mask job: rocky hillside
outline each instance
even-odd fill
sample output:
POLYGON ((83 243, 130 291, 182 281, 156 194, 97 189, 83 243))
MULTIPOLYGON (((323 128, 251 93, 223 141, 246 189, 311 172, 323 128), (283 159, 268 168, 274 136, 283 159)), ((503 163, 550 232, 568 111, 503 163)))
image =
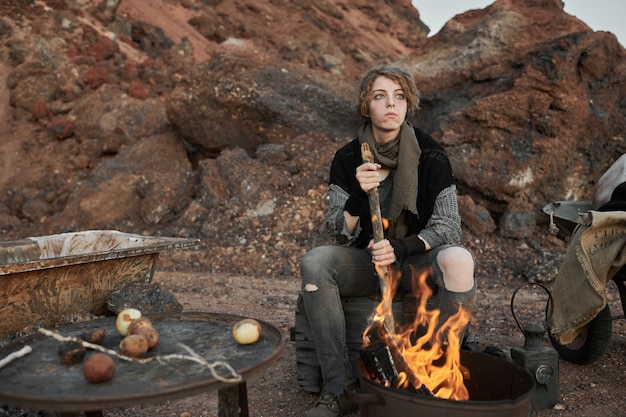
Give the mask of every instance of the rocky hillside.
POLYGON ((491 6, 454 17, 435 37, 427 38, 428 30, 409 0, 383 1, 297 0, 50 0, 22 1, 0 0, 0 240, 77 230, 108 228, 155 235, 192 236, 202 239, 202 250, 190 255, 189 265, 222 272, 292 275, 303 252, 326 238, 320 229, 330 160, 335 150, 353 135, 358 122, 352 106, 356 81, 372 64, 400 62, 415 74, 422 96, 421 110, 414 121, 447 146, 457 177, 468 245, 533 243, 548 233, 541 207, 552 200, 591 199, 596 180, 626 149, 626 52, 611 33, 596 32, 564 11, 560 0, 497 0, 491 6))

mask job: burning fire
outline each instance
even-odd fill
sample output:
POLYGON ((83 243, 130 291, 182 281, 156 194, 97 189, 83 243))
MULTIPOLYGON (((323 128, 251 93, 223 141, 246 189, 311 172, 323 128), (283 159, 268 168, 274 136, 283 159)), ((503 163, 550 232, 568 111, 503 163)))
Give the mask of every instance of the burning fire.
POLYGON ((434 293, 426 282, 429 271, 421 273, 413 270, 413 280, 414 296, 418 300, 417 311, 413 322, 393 326, 392 302, 398 279, 393 279, 399 272, 391 270, 378 269, 379 276, 385 280, 387 285, 383 286, 382 299, 372 316, 370 324, 363 334, 364 349, 372 343, 371 338, 376 338, 388 348, 398 369, 398 376, 391 381, 384 381, 385 385, 403 389, 411 388, 424 390, 439 398, 458 400, 469 400, 469 393, 464 383, 463 375, 468 376, 468 370, 460 364, 460 348, 463 331, 471 319, 469 313, 460 308, 458 312, 446 319, 444 323, 439 323, 440 310, 436 309, 430 310, 426 309, 426 302, 434 293))

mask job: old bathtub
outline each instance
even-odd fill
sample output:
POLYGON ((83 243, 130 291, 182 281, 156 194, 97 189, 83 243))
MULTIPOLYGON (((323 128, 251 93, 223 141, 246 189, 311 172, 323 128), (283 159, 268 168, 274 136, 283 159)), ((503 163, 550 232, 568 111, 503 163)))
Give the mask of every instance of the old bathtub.
POLYGON ((107 314, 106 301, 111 292, 133 283, 151 282, 156 262, 161 251, 197 246, 200 240, 192 239, 145 236, 110 230, 90 230, 26 238, 20 240, 0 242, 0 339, 12 335, 30 325, 52 326, 64 315, 79 311, 88 311, 96 315, 107 314))

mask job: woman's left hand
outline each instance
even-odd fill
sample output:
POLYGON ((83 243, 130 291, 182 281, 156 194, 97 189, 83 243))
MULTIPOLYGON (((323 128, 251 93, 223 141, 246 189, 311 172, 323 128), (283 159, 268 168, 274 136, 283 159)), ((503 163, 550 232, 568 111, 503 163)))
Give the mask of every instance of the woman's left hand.
POLYGON ((376 242, 372 239, 368 244, 368 248, 372 256, 372 262, 379 266, 387 266, 393 264, 397 259, 394 249, 388 240, 386 239, 376 242))

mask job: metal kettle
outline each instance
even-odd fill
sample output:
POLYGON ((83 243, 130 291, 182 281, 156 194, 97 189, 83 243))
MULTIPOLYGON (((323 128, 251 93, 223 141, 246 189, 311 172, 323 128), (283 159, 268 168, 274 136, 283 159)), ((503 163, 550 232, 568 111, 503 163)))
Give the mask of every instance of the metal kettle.
POLYGON ((516 289, 511 299, 511 310, 516 323, 524 335, 524 347, 511 347, 511 359, 519 366, 527 370, 535 380, 535 387, 531 401, 532 409, 539 409, 550 408, 557 404, 559 397, 559 371, 558 352, 550 345, 544 343, 544 336, 546 332, 549 315, 551 314, 553 301, 550 291, 543 285, 536 283, 525 283, 516 289), (522 327, 515 313, 514 302, 515 296, 522 287, 530 284, 539 286, 545 290, 548 295, 545 320, 541 323, 529 323, 522 327))

